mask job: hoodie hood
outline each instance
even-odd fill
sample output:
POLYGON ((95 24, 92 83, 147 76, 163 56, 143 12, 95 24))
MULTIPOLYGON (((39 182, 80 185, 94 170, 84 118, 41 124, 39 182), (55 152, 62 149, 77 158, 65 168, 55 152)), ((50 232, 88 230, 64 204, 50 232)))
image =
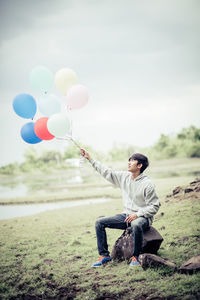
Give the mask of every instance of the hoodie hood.
POLYGON ((134 179, 133 180, 135 181, 139 181, 144 179, 145 178, 149 178, 146 174, 142 173, 134 179))

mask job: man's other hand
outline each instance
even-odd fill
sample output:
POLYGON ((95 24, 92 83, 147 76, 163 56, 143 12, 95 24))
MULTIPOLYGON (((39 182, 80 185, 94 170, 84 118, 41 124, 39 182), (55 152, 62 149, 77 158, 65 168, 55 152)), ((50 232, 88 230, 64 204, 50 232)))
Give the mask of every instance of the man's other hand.
POLYGON ((85 157, 86 159, 90 160, 91 158, 88 152, 85 150, 81 148, 80 151, 81 155, 85 157))
POLYGON ((139 217, 135 214, 131 214, 133 215, 128 215, 130 216, 126 217, 125 222, 130 223, 139 217))

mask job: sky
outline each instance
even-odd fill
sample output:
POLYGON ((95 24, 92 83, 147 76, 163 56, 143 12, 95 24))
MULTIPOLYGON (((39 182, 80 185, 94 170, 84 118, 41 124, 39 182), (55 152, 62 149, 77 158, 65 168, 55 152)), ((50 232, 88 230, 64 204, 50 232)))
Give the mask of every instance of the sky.
MULTIPOLYGON (((0 0, 0 136, 1 140, 0 161, 0 166, 17 161, 23 161, 23 156, 28 147, 34 147, 38 149, 52 149, 62 150, 69 144, 64 141, 45 141, 33 146, 24 142, 20 135, 21 127, 30 120, 21 118, 13 112, 12 103, 15 96, 22 93, 31 94, 36 100, 42 95, 31 87, 29 79, 31 70, 38 65, 46 66, 54 73, 63 68, 69 68, 75 71, 78 77, 78 83, 86 86, 89 92, 89 100, 87 105, 81 109, 71 111, 71 117, 73 124, 73 136, 80 143, 88 144, 97 150, 109 150, 114 144, 123 145, 135 145, 142 147, 153 145, 159 138, 161 134, 171 134, 179 132, 182 128, 192 125, 200 127, 200 59, 199 55, 200 43, 200 1, 196 0, 59 0, 34 0, 0 0)), ((63 97, 54 85, 49 92, 58 96, 63 104, 63 97)), ((62 111, 67 111, 64 103, 62 111)))

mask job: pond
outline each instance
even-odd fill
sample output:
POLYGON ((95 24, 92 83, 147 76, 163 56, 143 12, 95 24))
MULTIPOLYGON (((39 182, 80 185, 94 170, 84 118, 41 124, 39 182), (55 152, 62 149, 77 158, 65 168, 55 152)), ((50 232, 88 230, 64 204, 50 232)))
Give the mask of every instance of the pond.
POLYGON ((26 196, 28 192, 28 187, 24 184, 19 184, 13 187, 0 185, 0 199, 5 199, 21 197, 26 196))
POLYGON ((46 194, 48 188, 48 191, 51 190, 51 193, 56 193, 60 192, 61 189, 63 193, 68 191, 68 189, 65 184, 81 184, 83 181, 82 177, 76 172, 76 174, 65 180, 61 179, 60 183, 58 179, 50 180, 42 178, 40 179, 28 182, 24 179, 23 178, 23 182, 16 182, 15 184, 11 183, 6 185, 0 184, 0 199, 6 199, 22 197, 26 197, 30 192, 33 193, 33 192, 37 195, 46 194))
POLYGON ((77 206, 93 204, 94 203, 102 203, 110 201, 110 199, 104 198, 100 198, 98 199, 79 200, 71 201, 66 201, 50 203, 33 204, 17 205, 0 205, 0 220, 2 220, 14 218, 19 217, 28 216, 40 213, 46 211, 50 210, 54 210, 64 208, 77 206))

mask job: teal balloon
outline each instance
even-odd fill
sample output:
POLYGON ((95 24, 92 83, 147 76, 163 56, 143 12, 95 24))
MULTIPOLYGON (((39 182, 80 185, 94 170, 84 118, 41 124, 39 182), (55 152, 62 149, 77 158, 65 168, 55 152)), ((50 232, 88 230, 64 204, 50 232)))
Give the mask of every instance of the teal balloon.
POLYGON ((59 113, 61 110, 61 104, 57 96, 56 96, 52 94, 47 94, 40 98, 39 97, 38 103, 38 107, 40 112, 45 116, 49 117, 54 114, 59 113))
POLYGON ((30 144, 34 144, 38 143, 42 141, 43 140, 39 138, 35 133, 34 128, 34 124, 36 123, 32 122, 31 122, 24 124, 21 129, 21 136, 24 141, 30 144))
POLYGON ((38 66, 33 69, 32 70, 30 74, 30 82, 31 86, 35 89, 43 92, 47 92, 52 86, 54 81, 54 76, 53 74, 47 67, 43 66, 38 66))
POLYGON ((30 95, 28 94, 20 94, 16 96, 13 101, 13 108, 16 114, 23 118, 28 118, 26 119, 33 118, 36 113, 37 107, 35 99, 30 95))

